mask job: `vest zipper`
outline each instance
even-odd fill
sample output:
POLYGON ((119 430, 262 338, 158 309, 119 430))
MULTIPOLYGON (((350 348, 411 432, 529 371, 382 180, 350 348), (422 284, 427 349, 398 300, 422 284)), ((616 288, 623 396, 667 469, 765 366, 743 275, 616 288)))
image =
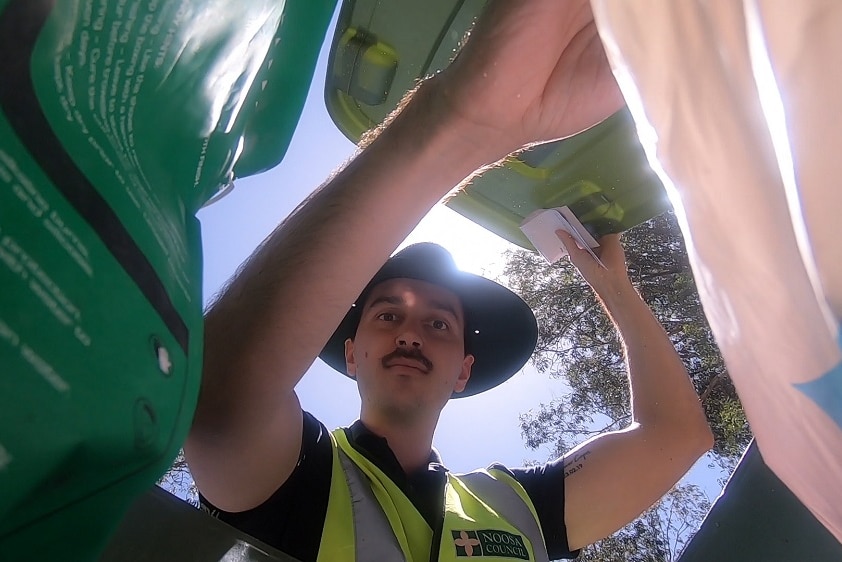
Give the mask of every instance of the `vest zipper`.
MULTIPOLYGON (((433 535, 431 540, 430 562, 438 562, 440 553, 443 528, 445 517, 445 502, 442 500, 442 509, 440 518, 439 518, 433 531, 433 535)), ((445 487, 447 484, 445 481, 445 487)))
POLYGON ((441 549, 441 543, 444 523, 446 516, 446 492, 449 481, 448 471, 445 467, 441 472, 441 484, 437 491, 441 499, 439 516, 433 529, 433 534, 431 542, 429 562, 438 562, 441 549))

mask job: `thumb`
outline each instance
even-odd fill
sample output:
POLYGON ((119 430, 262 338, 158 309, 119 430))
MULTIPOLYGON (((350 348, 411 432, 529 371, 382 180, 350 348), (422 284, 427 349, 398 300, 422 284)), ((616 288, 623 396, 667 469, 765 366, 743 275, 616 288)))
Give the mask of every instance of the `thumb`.
POLYGON ((565 230, 561 229, 555 231, 556 235, 562 243, 564 247, 568 252, 568 254, 572 254, 574 250, 579 251, 585 250, 579 244, 577 240, 569 233, 565 230))

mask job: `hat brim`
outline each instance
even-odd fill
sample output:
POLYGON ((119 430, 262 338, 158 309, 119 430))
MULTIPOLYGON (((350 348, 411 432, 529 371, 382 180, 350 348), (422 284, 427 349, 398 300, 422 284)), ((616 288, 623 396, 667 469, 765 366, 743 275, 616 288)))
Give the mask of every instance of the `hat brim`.
POLYGON ((516 294, 499 284, 486 278, 456 269, 430 268, 428 264, 391 258, 372 280, 357 300, 327 343, 319 357, 331 367, 347 376, 344 348, 346 339, 354 339, 363 305, 372 287, 388 279, 405 278, 426 281, 450 290, 461 299, 466 320, 466 348, 475 358, 470 378, 464 391, 452 394, 453 398, 472 396, 493 388, 507 380, 522 368, 532 355, 536 345, 538 332, 536 319, 530 307, 516 294))

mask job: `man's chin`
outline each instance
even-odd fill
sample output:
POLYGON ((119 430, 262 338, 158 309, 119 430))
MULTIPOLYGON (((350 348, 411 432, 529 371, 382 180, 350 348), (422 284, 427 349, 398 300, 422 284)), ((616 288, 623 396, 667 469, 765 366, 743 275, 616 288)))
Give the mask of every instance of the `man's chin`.
POLYGON ((438 415, 449 400, 450 396, 436 398, 428 396, 422 399, 416 392, 411 392, 411 388, 407 385, 404 393, 401 389, 397 389, 386 396, 381 396, 379 401, 380 409, 384 411, 388 411, 393 415, 409 418, 434 414, 438 415))

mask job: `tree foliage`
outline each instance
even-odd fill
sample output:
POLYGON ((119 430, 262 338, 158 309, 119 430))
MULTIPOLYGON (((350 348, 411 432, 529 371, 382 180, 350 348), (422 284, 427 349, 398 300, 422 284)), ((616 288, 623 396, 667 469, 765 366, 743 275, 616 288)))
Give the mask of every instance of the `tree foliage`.
POLYGON ((183 450, 179 450, 178 454, 172 465, 164 475, 158 480, 157 485, 189 503, 195 507, 199 506, 198 490, 190 472, 183 450))
MULTIPOLYGON (((533 361, 539 371, 562 378, 571 388, 568 394, 522 416, 521 425, 528 447, 535 448, 547 444, 559 455, 586 438, 604 431, 623 428, 630 419, 628 382, 621 344, 613 325, 590 288, 567 259, 551 265, 535 253, 520 250, 509 253, 504 274, 508 283, 535 311, 539 325, 539 341, 533 361)), ((665 329, 687 368, 715 435, 713 452, 722 465, 732 467, 752 437, 737 395, 703 312, 679 228, 672 213, 667 213, 626 232, 623 238, 630 278, 665 329)))
POLYGON ((684 546, 694 533, 699 522, 710 507, 710 503, 700 488, 692 484, 683 484, 674 488, 639 518, 629 525, 612 535, 583 549, 578 562, 673 562, 677 560, 684 546))

